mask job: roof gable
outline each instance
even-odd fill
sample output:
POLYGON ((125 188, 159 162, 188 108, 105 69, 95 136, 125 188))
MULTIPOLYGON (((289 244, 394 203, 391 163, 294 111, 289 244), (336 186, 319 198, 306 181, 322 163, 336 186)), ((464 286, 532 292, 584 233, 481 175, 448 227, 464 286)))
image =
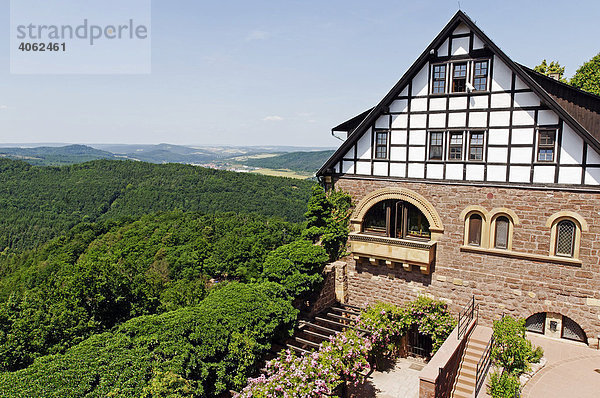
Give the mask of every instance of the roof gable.
POLYGON ((600 152, 600 138, 596 135, 592 135, 580 122, 582 118, 575 117, 562 106, 558 95, 551 95, 523 68, 514 62, 491 41, 474 23, 466 14, 459 10, 419 57, 396 84, 374 108, 336 127, 333 131, 349 131, 348 138, 322 167, 317 173, 318 176, 325 174, 327 170, 333 167, 361 136, 376 120, 379 116, 391 103, 422 70, 424 65, 434 56, 437 60, 480 52, 484 54, 493 54, 505 63, 507 67, 536 94, 551 109, 563 118, 583 140, 600 152), (460 45, 460 35, 473 35, 470 48, 460 45), (453 45, 449 38, 452 33, 458 45, 453 45), (480 49, 474 47, 473 43, 481 47, 480 49), (342 126, 346 130, 341 130, 342 126))

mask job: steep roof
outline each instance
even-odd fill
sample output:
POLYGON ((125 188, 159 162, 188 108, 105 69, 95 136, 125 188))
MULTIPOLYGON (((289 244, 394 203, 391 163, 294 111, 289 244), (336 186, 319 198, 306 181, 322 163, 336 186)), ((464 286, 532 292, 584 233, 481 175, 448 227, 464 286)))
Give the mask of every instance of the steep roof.
MULTIPOLYGON (((597 130, 591 129, 596 132, 592 135, 581 123, 582 118, 576 118, 568 111, 559 102, 559 94, 552 95, 541 86, 549 83, 545 82, 541 84, 526 70, 530 70, 514 62, 499 48, 491 40, 465 13, 459 10, 396 84, 374 108, 340 125, 348 124, 345 128, 352 125, 366 113, 366 115, 358 125, 348 134, 348 138, 321 168, 317 173, 317 177, 326 174, 360 137, 361 133, 373 123, 383 110, 401 91, 426 63, 430 57, 430 51, 438 47, 445 39, 459 24, 463 23, 476 34, 489 49, 497 56, 539 96, 541 100, 545 103, 573 128, 590 146, 600 152, 600 138, 596 135, 597 130)), ((578 114, 574 108, 572 114, 578 114)))
POLYGON ((333 132, 337 131, 342 132, 347 132, 349 133, 355 130, 358 126, 373 109, 372 107, 364 112, 348 120, 333 128, 332 129, 333 132))
POLYGON ((549 77, 524 66, 520 65, 551 97, 583 127, 597 140, 600 141, 600 96, 595 95, 578 89, 549 77))

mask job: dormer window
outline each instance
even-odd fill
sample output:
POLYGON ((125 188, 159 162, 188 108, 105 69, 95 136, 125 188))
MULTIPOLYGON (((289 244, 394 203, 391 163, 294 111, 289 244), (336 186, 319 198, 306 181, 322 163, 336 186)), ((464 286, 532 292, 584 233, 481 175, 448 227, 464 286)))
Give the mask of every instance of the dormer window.
POLYGON ((467 70, 467 63, 455 63, 454 65, 452 79, 452 92, 466 92, 467 70))
POLYGON ((441 65, 434 65, 433 70, 433 77, 432 94, 444 94, 446 86, 446 71, 447 65, 443 64, 441 65))

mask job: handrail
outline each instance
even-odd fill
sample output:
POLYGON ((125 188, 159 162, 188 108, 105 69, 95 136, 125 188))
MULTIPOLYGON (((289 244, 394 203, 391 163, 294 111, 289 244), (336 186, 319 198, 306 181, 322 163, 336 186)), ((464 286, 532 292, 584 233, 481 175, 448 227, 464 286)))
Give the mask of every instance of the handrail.
POLYGON ((494 343, 494 337, 492 336, 489 341, 477 365, 476 372, 475 397, 476 398, 482 386, 489 368, 491 365, 491 350, 494 343))
MULTIPOLYGON (((463 310, 459 312, 458 319, 458 339, 460 340, 467 330, 468 326, 471 322, 473 320, 476 306, 475 305, 475 299, 472 295, 472 300, 463 310)), ((478 310, 477 312, 477 318, 478 316, 478 310)))

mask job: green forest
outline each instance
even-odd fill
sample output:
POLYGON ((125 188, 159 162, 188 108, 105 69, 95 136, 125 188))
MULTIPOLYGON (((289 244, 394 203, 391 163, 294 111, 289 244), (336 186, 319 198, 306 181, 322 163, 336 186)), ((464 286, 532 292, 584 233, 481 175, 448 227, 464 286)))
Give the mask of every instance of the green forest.
POLYGON ((183 164, 168 164, 162 165, 130 161, 98 160, 86 163, 59 167, 36 167, 21 161, 0 159, 0 250, 32 248, 66 232, 80 222, 92 222, 138 216, 152 212, 177 210, 208 213, 231 211, 241 213, 253 213, 276 217, 295 222, 302 221, 312 182, 207 169, 183 164))
POLYGON ((0 254, 0 397, 213 397, 231 389, 241 390, 263 363, 264 355, 275 341, 291 334, 299 311, 292 305, 320 286, 324 264, 341 253, 347 234, 349 197, 339 191, 327 196, 320 187, 301 181, 204 169, 185 165, 167 165, 103 160, 63 167, 35 167, 19 161, 0 160, 3 250, 0 254))
POLYGON ((245 165, 256 167, 274 169, 287 169, 297 171, 315 173, 329 158, 335 151, 330 150, 325 151, 295 152, 287 153, 271 157, 267 157, 254 159, 249 159, 243 162, 245 165))

